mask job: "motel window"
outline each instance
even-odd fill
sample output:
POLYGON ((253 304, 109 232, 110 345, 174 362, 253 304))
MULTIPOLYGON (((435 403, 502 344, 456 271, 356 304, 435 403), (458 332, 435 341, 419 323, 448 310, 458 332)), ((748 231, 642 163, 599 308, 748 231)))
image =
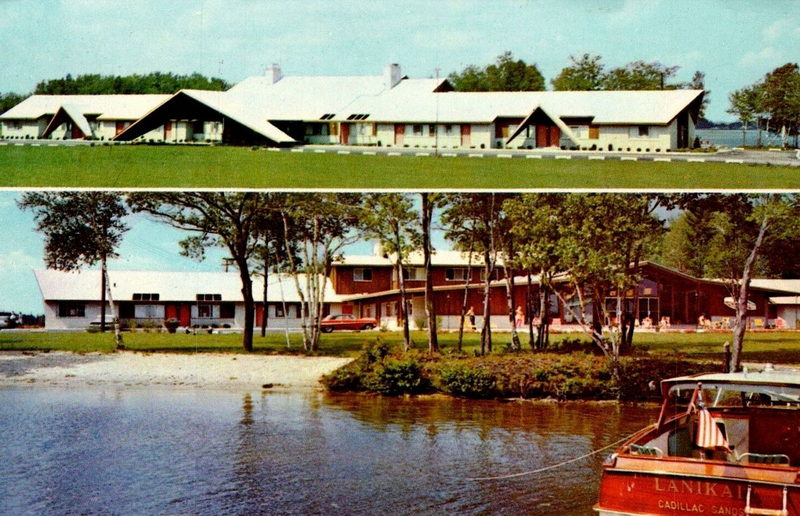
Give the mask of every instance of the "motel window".
POLYGON ((638 129, 638 135, 641 136, 649 136, 649 127, 647 126, 639 126, 638 129))
POLYGON ((119 319, 130 319, 135 318, 135 305, 132 303, 123 303, 125 302, 119 304, 119 319))
POLYGON ((421 136, 423 133, 423 128, 422 124, 413 124, 412 129, 413 134, 416 136, 421 136))
POLYGON ((221 294, 197 294, 196 296, 196 300, 199 301, 220 301, 221 299, 221 294))
POLYGON ((435 125, 433 124, 429 124, 428 127, 429 131, 429 135, 430 137, 434 137, 435 135, 435 125))
POLYGON ((199 304, 198 307, 198 318, 213 318, 213 309, 214 305, 208 304, 199 304))
POLYGON ((220 306, 220 318, 227 319, 231 319, 235 318, 235 307, 234 303, 221 303, 220 306))
POLYGON ((450 135, 453 134, 453 125, 451 124, 446 124, 444 127, 444 131, 446 135, 450 135))
POLYGON ((355 268, 353 272, 354 280, 355 281, 363 282, 367 282, 372 281, 372 269, 368 268, 355 268))
POLYGON ((60 302, 58 308, 58 317, 85 317, 85 303, 71 302, 60 302))
POLYGON ((134 314, 135 318, 140 319, 159 319, 164 317, 164 305, 148 305, 135 305, 134 310, 134 314))
POLYGON ((465 268, 448 268, 445 272, 445 277, 447 281, 466 281, 469 275, 469 269, 465 268))
POLYGON ((285 315, 284 309, 282 305, 276 305, 275 308, 275 317, 284 317, 285 315))
POLYGON ((11 120, 13 121, 7 121, 6 124, 10 129, 16 129, 18 130, 22 128, 22 124, 21 121, 15 120, 11 120))
MULTIPOLYGON (((493 281, 499 279, 500 275, 499 273, 499 269, 494 269, 490 277, 490 280, 493 281)), ((480 281, 486 281, 486 276, 485 269, 481 269, 480 277, 480 281)))
POLYGON ((403 269, 403 276, 404 280, 417 281, 425 281, 425 269, 421 267, 407 267, 403 269))
POLYGON ((161 295, 157 293, 132 293, 132 301, 158 301, 161 295))
POLYGON ((200 120, 198 120, 193 122, 192 127, 192 132, 195 134, 201 134, 205 133, 205 126, 204 121, 200 120))

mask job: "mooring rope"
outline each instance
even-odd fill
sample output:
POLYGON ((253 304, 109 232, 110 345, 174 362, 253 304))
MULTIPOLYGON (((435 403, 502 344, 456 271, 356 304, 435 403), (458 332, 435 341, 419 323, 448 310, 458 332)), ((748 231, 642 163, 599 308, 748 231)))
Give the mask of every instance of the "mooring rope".
POLYGON ((575 462, 579 461, 600 453, 613 447, 618 445, 634 436, 638 431, 615 442, 603 447, 578 457, 574 458, 555 464, 529 471, 504 475, 496 476, 465 478, 468 481, 476 481, 499 480, 525 476, 543 472, 553 469, 575 462))

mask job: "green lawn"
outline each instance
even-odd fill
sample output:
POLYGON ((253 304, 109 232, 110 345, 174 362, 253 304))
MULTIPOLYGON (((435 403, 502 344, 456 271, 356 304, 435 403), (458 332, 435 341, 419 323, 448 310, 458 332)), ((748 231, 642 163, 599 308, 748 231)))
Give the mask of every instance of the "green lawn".
MULTIPOLYGON (((130 333, 124 332, 124 343, 127 349, 146 352, 211 352, 242 353, 241 334, 212 335, 206 334, 193 335, 158 333, 130 333)), ((721 359, 723 342, 731 340, 731 333, 640 333, 635 335, 634 346, 638 352, 660 356, 681 355, 688 358, 721 359)), ((85 333, 16 333, 0 332, 0 350, 58 350, 78 352, 110 352, 114 350, 113 334, 85 333)), ((800 332, 748 332, 746 336, 743 358, 747 361, 800 364, 800 332)), ((319 354, 337 356, 356 356, 366 342, 372 342, 379 337, 393 346, 401 347, 402 337, 401 332, 362 332, 358 333, 333 333, 322 336, 319 354)), ((288 349, 283 335, 255 336, 254 349, 256 353, 302 353, 301 335, 293 334, 288 349)), ((479 334, 465 333, 464 351, 470 355, 479 348, 479 334)), ((494 334, 495 353, 505 352, 510 341, 510 333, 494 334)), ((455 347, 457 338, 455 333, 440 334, 440 344, 445 352, 455 347)), ((414 348, 426 349, 427 339, 425 332, 413 331, 414 348)), ((551 342, 556 345, 563 340, 579 338, 580 334, 556 334, 551 336, 551 342)), ((522 334, 523 349, 528 349, 527 335, 522 334)))
POLYGON ((800 171, 789 167, 760 166, 714 163, 619 162, 615 161, 446 158, 400 156, 396 157, 274 152, 243 147, 127 146, 98 146, 92 147, 0 147, 0 187, 106 187, 110 188, 151 187, 197 188, 203 187, 258 188, 428 188, 432 189, 447 188, 555 188, 559 189, 588 188, 679 189, 683 188, 740 189, 800 188, 800 171))

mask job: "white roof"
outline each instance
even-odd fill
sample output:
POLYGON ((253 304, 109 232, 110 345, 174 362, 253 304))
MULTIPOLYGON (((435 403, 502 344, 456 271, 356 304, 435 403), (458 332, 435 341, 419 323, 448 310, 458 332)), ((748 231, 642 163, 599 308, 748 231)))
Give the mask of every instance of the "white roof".
POLYGON ((37 119, 45 115, 53 115, 63 106, 70 106, 69 113, 79 112, 83 115, 98 115, 99 120, 134 120, 138 119, 162 102, 171 97, 171 95, 151 94, 130 94, 128 95, 34 95, 26 99, 1 115, 0 119, 37 119))
POLYGON ((419 88, 408 85, 403 81, 394 88, 378 96, 359 99, 350 106, 351 112, 369 114, 369 120, 378 121, 439 122, 444 123, 473 122, 489 123, 498 117, 525 118, 539 107, 552 116, 563 118, 592 118, 593 124, 667 124, 682 110, 695 99, 702 94, 702 90, 618 91, 469 92, 450 92, 434 93, 433 88, 419 88))
POLYGON ((221 92, 198 90, 183 90, 178 94, 183 93, 205 104, 226 116, 235 120, 254 131, 278 143, 294 142, 295 140, 269 122, 266 117, 258 114, 257 104, 252 103, 248 105, 244 98, 237 97, 221 92))
POLYGON ((274 83, 268 77, 260 76, 246 79, 236 85, 226 92, 226 102, 241 106, 240 112, 250 111, 254 116, 276 120, 319 120, 324 114, 335 114, 337 119, 344 118, 351 113, 341 116, 347 110, 347 106, 359 98, 378 95, 385 90, 383 76, 286 76, 274 83))
POLYGON ((751 286, 759 288, 782 291, 789 293, 793 292, 800 294, 800 279, 751 279, 751 286))
MULTIPOLYGON (((109 272, 112 295, 115 302, 132 300, 134 293, 159 293, 159 302, 195 302, 197 294, 221 294, 221 301, 243 302, 241 291, 241 283, 238 272, 181 272, 159 271, 121 271, 113 270, 109 272)), ((34 271, 44 301, 100 301, 101 278, 100 270, 85 270, 78 272, 67 272, 47 269, 34 271)), ((286 274, 271 274, 269 278, 268 293, 268 302, 300 302, 293 278, 286 274)), ((263 299, 263 279, 257 276, 253 281, 253 290, 256 301, 263 299)), ((338 302, 340 298, 334 291, 330 281, 326 285, 325 302, 338 302)), ((300 275, 301 288, 305 287, 305 277, 300 275)))
MULTIPOLYGON (((395 262, 395 255, 384 256, 372 255, 348 255, 333 263, 334 266, 340 265, 355 266, 392 266, 395 262)), ((431 264, 434 266, 453 266, 466 267, 470 264, 469 254, 460 251, 444 250, 438 250, 433 253, 431 257, 431 264)), ((405 262, 405 265, 418 266, 424 266, 424 258, 422 252, 413 252, 405 262)), ((471 261, 472 267, 479 268, 483 266, 483 256, 474 252, 471 261)), ((498 265, 502 265, 502 259, 498 257, 498 265)))
POLYGON ((769 301, 773 304, 778 305, 800 305, 800 294, 794 296, 786 296, 770 297, 769 301))

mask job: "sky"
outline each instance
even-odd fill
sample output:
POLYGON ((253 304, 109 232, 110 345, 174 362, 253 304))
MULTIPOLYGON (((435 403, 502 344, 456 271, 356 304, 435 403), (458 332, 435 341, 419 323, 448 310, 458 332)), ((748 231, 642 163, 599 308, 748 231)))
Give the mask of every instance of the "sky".
POLYGON ((680 66, 677 80, 689 80, 696 69, 706 73, 706 87, 710 92, 709 119, 719 121, 733 120, 726 112, 729 92, 755 82, 779 65, 800 60, 800 13, 794 0, 763 2, 732 0, 644 0, 566 1, 510 0, 493 2, 464 0, 344 1, 195 0, 174 2, 99 0, 0 0, 0 92, 30 93, 41 80, 91 73, 123 75, 156 71, 217 76, 233 83, 262 72, 270 63, 279 63, 285 75, 377 75, 386 63, 400 63, 404 74, 418 78, 449 74, 471 64, 487 65, 506 49, 527 62, 536 64, 549 83, 569 61, 569 55, 600 54, 608 68, 639 60, 680 66))

